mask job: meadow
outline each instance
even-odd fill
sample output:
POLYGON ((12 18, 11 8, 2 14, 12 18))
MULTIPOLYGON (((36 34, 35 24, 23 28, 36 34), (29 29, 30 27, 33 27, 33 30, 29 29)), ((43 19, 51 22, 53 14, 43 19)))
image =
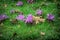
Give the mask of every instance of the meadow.
POLYGON ((2 7, 0 7, 0 8, 2 12, 0 12, 0 14, 6 14, 8 16, 8 19, 4 20, 0 23, 0 40, 59 40, 59 35, 60 35, 59 33, 59 30, 60 30, 60 21, 59 21, 60 19, 58 19, 60 17, 58 16, 58 12, 57 12, 57 6, 55 2, 46 1, 46 2, 45 1, 35 1, 34 3, 31 4, 26 2, 25 0, 22 1, 23 2, 23 5, 22 6, 16 6, 16 4, 18 1, 0 2, 1 5, 2 5, 2 7), (22 20, 14 21, 14 22, 10 20, 13 20, 16 19, 16 17, 20 14, 16 12, 16 13, 10 13, 11 10, 17 10, 23 13, 24 16, 27 17, 27 15, 32 14, 32 15, 36 15, 36 11, 37 9, 41 9, 42 10, 42 17, 45 19, 46 19, 45 22, 42 23, 42 22, 39 22, 38 24, 28 24, 28 23, 26 23, 23 21, 22 20), (50 22, 47 20, 47 14, 49 14, 50 13, 54 15, 54 21, 52 21, 50 22), (45 2, 44 4, 41 3, 45 2), (4 5, 4 4, 6 4, 4 5), (42 5, 41 4, 42 4, 42 5), (12 23, 13 22, 13 23, 12 23), (16 23, 15 23, 16 22, 16 23))

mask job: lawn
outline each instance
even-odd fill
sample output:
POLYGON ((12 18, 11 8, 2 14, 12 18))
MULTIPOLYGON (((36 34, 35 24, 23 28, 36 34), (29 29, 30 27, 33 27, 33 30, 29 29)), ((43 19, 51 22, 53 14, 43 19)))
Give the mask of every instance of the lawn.
POLYGON ((58 18, 57 14, 58 16, 57 11, 57 7, 55 3, 53 2, 49 2, 49 1, 45 3, 48 5, 41 5, 43 6, 39 5, 43 2, 42 1, 36 2, 32 4, 26 3, 28 2, 22 1, 24 2, 23 6, 16 6, 16 4, 17 2, 6 3, 7 5, 7 7, 5 9, 5 15, 6 13, 9 17, 9 19, 7 19, 0 24, 0 32, 2 33, 0 33, 2 36, 1 35, 0 40, 58 40, 58 35, 56 34, 59 34, 55 31, 58 30, 59 25, 58 24, 60 23, 58 19, 58 18), (32 15, 36 15, 36 11, 37 9, 41 9, 43 12, 43 16, 42 14, 43 18, 47 19, 45 18, 48 16, 45 16, 49 13, 53 14, 55 17, 54 21, 52 22, 48 22, 46 19, 45 22, 31 25, 32 24, 27 24, 24 22, 20 20, 16 23, 14 24, 12 24, 10 20, 13 19, 14 19, 20 14, 16 13, 11 14, 10 11, 11 9, 18 10, 22 12, 23 12, 24 16, 27 17, 27 15, 31 13, 32 15), (43 34, 44 34, 44 35, 43 36, 43 34))

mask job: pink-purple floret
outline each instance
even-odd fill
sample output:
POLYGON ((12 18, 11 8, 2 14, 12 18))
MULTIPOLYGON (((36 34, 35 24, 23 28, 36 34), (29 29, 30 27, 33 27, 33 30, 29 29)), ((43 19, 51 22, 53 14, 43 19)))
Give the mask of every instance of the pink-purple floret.
POLYGON ((50 20, 54 20, 54 15, 50 14, 47 14, 47 19, 50 20))
POLYGON ((15 18, 18 20, 24 20, 24 15, 19 15, 15 18))
POLYGON ((33 19, 32 14, 29 14, 26 19, 25 22, 26 23, 32 23, 33 21, 33 19))
POLYGON ((26 22, 24 23, 32 23, 33 21, 33 19, 32 14, 29 14, 25 19, 24 15, 19 15, 15 18, 18 20, 22 20, 26 22))
POLYGON ((37 10, 36 13, 38 15, 42 15, 42 10, 37 10))
POLYGON ((16 5, 18 6, 22 6, 23 4, 23 2, 22 1, 18 1, 16 5))
POLYGON ((1 14, 0 17, 0 21, 7 19, 9 17, 5 14, 1 14))

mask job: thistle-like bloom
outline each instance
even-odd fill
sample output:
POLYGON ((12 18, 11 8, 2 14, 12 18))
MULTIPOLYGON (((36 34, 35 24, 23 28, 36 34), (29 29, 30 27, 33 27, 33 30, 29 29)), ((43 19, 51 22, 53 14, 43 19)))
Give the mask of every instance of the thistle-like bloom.
POLYGON ((4 20, 8 18, 8 16, 4 14, 1 14, 0 17, 0 21, 4 20))
POLYGON ((24 15, 18 15, 16 19, 19 20, 24 20, 24 15))
POLYGON ((37 10, 36 13, 38 15, 42 15, 42 10, 37 10))
POLYGON ((23 2, 22 1, 18 1, 16 5, 18 6, 22 6, 23 4, 23 2))
POLYGON ((32 23, 33 22, 33 18, 32 14, 29 14, 26 19, 25 22, 26 23, 32 23))
POLYGON ((54 15, 50 14, 47 14, 47 19, 50 20, 54 20, 54 15))

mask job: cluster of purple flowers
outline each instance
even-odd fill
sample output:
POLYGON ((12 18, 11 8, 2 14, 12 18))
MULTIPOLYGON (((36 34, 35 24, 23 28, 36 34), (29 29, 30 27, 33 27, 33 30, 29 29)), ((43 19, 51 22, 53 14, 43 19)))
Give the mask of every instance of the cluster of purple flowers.
MULTIPOLYGON (((23 4, 23 2, 22 1, 18 1, 16 4, 16 6, 22 6, 23 4)), ((27 0, 28 3, 33 3, 34 0, 27 0)))
MULTIPOLYGON (((52 20, 53 22, 54 18, 54 15, 50 13, 48 15, 47 13, 47 18, 48 20, 52 20)), ((39 10, 39 8, 36 12, 37 15, 42 15, 42 10, 39 10)))
MULTIPOLYGON (((25 21, 25 23, 32 23, 33 22, 33 15, 32 14, 29 14, 25 19, 25 16, 23 14, 19 14, 16 18, 17 20, 22 20, 22 21, 25 21)), ((2 14, 0 15, 0 21, 7 19, 9 17, 6 14, 2 14)), ((53 14, 47 14, 47 19, 53 21, 54 20, 54 15, 53 14)), ((42 14, 42 11, 41 10, 38 10, 36 14, 41 15, 42 14), (40 12, 39 11, 40 11, 40 12)))
POLYGON ((24 23, 32 23, 33 19, 32 14, 29 14, 26 19, 24 16, 25 15, 19 15, 15 18, 18 20, 22 20, 26 22, 24 23))
MULTIPOLYGON (((32 23, 33 21, 33 15, 31 14, 29 14, 25 19, 24 15, 21 14, 16 17, 17 20, 22 20, 26 22, 24 23, 32 23)), ((47 19, 53 21, 54 19, 54 15, 52 14, 47 14, 47 19)), ((37 10, 36 13, 37 14, 41 16, 42 14, 42 10, 37 10)))
MULTIPOLYGON (((22 20, 26 22, 24 23, 32 23, 33 21, 33 16, 34 15, 30 14, 25 18, 25 16, 21 14, 20 14, 15 18, 18 20, 22 20)), ((50 20, 54 20, 54 15, 50 14, 47 14, 47 19, 50 20)), ((42 16, 42 10, 38 9, 37 11, 36 9, 36 15, 42 16)), ((23 2, 21 1, 19 1, 15 4, 18 6, 22 6, 23 4, 23 2)), ((33 3, 34 0, 27 0, 28 3, 33 3)), ((11 10, 10 13, 15 13, 15 10, 11 10)))

